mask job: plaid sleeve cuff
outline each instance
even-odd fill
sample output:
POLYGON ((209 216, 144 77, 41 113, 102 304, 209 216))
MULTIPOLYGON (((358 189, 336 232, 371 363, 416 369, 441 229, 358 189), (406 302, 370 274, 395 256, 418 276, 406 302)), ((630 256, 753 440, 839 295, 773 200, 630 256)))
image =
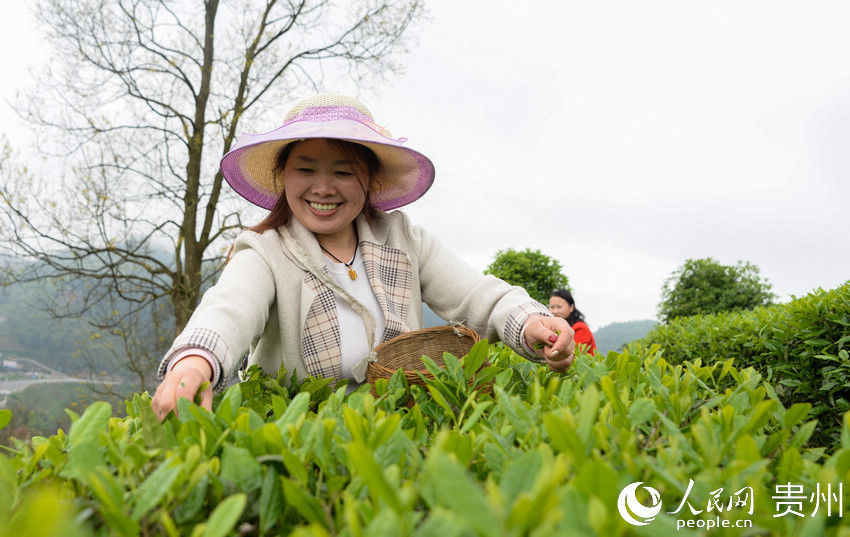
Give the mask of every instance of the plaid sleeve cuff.
POLYGON ((536 354, 533 349, 529 347, 525 338, 525 332, 528 324, 523 324, 521 331, 520 336, 522 347, 527 355, 534 355, 536 358, 536 354))
POLYGON ((196 328, 183 333, 175 341, 170 350, 161 361, 158 370, 158 375, 161 380, 177 360, 193 353, 203 357, 210 361, 210 364, 213 368, 213 379, 212 384, 215 391, 223 391, 227 377, 222 364, 232 363, 230 350, 222 338, 212 330, 200 328, 196 328), (197 353, 199 349, 205 351, 206 354, 197 353))
POLYGON ((198 356, 203 358, 208 362, 213 373, 212 374, 211 384, 215 386, 221 373, 221 367, 212 355, 212 354, 204 349, 198 347, 196 348, 187 348, 172 355, 166 366, 166 374, 171 371, 176 364, 181 360, 189 356, 198 356))
POLYGON ((509 315, 505 327, 504 342, 520 355, 536 363, 542 363, 542 359, 538 356, 527 346, 524 336, 526 322, 531 316, 535 315, 552 316, 547 307, 537 302, 529 302, 518 307, 509 315))

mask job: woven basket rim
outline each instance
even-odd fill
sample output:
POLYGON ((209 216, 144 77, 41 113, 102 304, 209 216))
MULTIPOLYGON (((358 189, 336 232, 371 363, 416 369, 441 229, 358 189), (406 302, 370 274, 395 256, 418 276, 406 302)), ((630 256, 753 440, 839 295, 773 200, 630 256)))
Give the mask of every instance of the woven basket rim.
POLYGON ((469 336, 473 339, 473 343, 480 341, 480 337, 477 332, 472 329, 461 324, 455 325, 442 325, 405 332, 391 339, 380 344, 373 349, 375 353, 402 340, 433 332, 447 332, 450 328, 453 332, 456 329, 460 331, 468 331, 468 334, 463 334, 469 336))
MULTIPOLYGON (((451 334, 456 337, 459 335, 471 339, 473 345, 481 340, 480 336, 472 329, 463 325, 454 325, 448 324, 439 326, 425 328, 404 333, 375 347, 374 351, 380 359, 380 353, 390 347, 396 346, 405 340, 435 333, 451 334)), ((390 378, 399 368, 389 367, 378 362, 369 362, 367 369, 367 379, 370 383, 380 378, 390 378)), ((407 369, 402 367, 406 380, 416 382, 420 381, 420 374, 429 378, 433 378, 432 374, 425 368, 423 363, 422 369, 407 369)), ((436 357, 430 356, 434 361, 442 362, 442 354, 436 357)))

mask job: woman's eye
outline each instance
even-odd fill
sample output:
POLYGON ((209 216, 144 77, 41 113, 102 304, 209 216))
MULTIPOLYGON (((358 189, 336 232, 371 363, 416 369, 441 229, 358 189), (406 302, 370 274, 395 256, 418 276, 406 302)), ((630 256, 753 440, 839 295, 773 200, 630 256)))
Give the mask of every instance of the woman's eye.
POLYGON ((349 177, 354 175, 353 173, 348 171, 343 171, 341 170, 336 172, 336 175, 344 177, 349 177))
POLYGON ((311 173, 313 170, 311 168, 299 167, 301 168, 296 168, 296 172, 297 171, 304 174, 311 173))

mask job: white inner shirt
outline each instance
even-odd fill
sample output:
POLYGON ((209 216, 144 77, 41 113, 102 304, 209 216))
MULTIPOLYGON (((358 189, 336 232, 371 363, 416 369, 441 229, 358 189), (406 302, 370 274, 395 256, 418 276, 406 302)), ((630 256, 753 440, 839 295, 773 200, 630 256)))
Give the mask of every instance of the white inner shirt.
MULTIPOLYGON (((325 253, 328 274, 334 282, 346 291, 365 307, 372 315, 375 321, 375 345, 379 343, 385 327, 385 318, 369 282, 362 256, 358 248, 355 254, 355 259, 351 267, 357 273, 357 279, 353 280, 349 277, 348 270, 344 263, 338 263, 325 253)), ((341 297, 334 293, 339 325, 342 362, 341 377, 353 379, 352 368, 366 357, 372 348, 367 336, 363 318, 341 297)))

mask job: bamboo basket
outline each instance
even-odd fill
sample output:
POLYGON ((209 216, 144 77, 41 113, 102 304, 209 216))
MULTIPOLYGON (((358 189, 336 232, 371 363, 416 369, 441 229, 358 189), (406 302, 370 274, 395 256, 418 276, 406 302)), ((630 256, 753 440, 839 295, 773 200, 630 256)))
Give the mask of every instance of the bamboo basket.
MULTIPOLYGON (((444 352, 448 352, 460 358, 466 355, 474 344, 480 340, 479 335, 473 330, 465 326, 455 324, 421 329, 402 334, 377 346, 374 350, 378 361, 368 363, 366 381, 372 384, 380 378, 388 379, 401 367, 404 371, 404 375, 409 384, 425 385, 418 373, 427 378, 434 377, 425 367, 421 357, 425 354, 441 366, 445 366, 442 357, 444 352)), ((485 360, 483 367, 488 364, 485 360)))

